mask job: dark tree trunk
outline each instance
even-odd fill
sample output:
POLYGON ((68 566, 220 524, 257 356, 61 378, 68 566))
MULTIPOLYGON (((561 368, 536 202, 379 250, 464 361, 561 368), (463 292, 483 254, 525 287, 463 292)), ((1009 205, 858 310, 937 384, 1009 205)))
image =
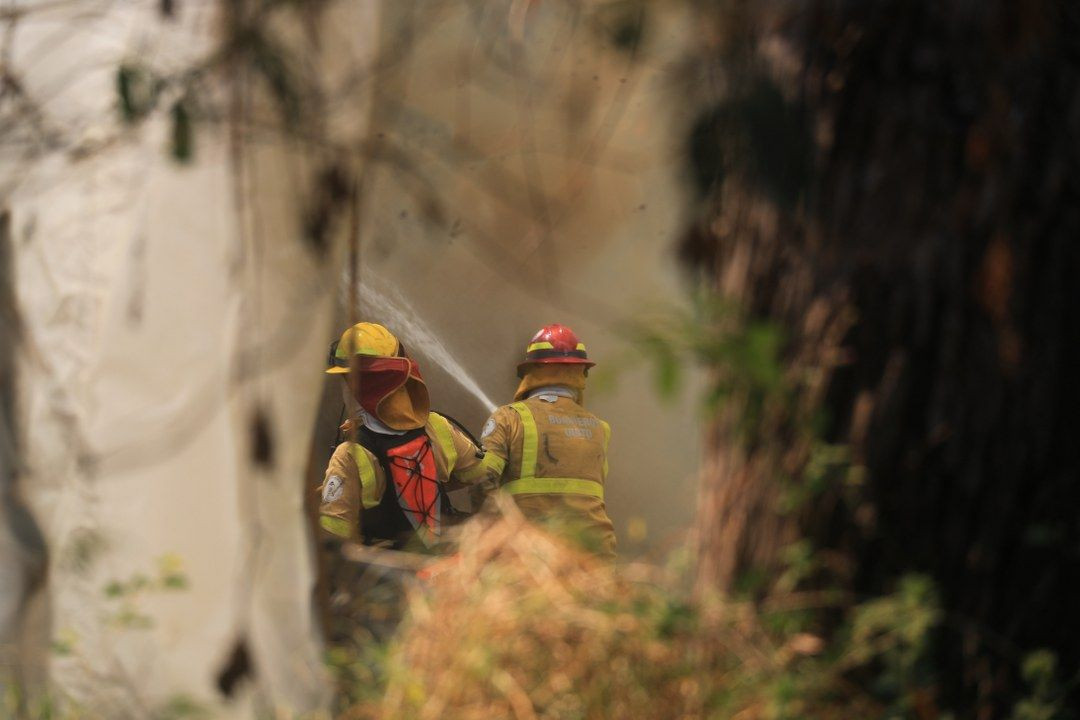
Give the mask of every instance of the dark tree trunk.
POLYGON ((1024 653, 1043 646, 1056 651, 1065 677, 1075 675, 1080 659, 1080 593, 1080 441, 1077 434, 1080 308, 1080 133, 1080 5, 1062 2, 896 2, 724 3, 711 49, 715 71, 724 81, 690 138, 691 162, 704 210, 681 246, 688 263, 707 272, 720 292, 739 301, 751 316, 776 320, 789 332, 785 355, 793 397, 757 422, 750 442, 732 431, 742 406, 729 402, 711 434, 711 470, 703 485, 698 531, 703 555, 702 582, 731 586, 748 569, 777 569, 782 547, 799 536, 834 554, 843 581, 859 595, 887 592, 897 577, 913 570, 931 575, 941 592, 946 618, 940 637, 941 703, 970 716, 999 717, 1018 691, 1015 669, 1024 653), (816 438, 850 447, 851 463, 865 470, 861 491, 827 490, 800 513, 776 514, 782 476, 798 475, 815 450, 802 428, 820 409, 825 421, 816 438))

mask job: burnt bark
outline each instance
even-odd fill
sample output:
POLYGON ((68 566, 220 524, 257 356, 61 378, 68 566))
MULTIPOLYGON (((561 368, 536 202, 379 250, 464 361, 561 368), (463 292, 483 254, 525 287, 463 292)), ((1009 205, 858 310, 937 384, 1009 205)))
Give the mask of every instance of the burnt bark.
POLYGON ((724 86, 714 92, 690 139, 690 161, 703 209, 680 247, 688 263, 706 274, 719 292, 740 302, 750 316, 773 319, 789 331, 785 358, 796 397, 783 422, 760 423, 750 444, 730 432, 732 419, 721 414, 710 436, 711 471, 704 480, 698 525, 705 581, 731 587, 751 568, 777 570, 781 548, 795 536, 837 556, 840 579, 859 597, 886 592, 905 572, 925 572, 936 581, 947 617, 939 637, 940 703, 967 716, 1000 717, 1020 690, 1015 667, 1025 653, 1041 646, 1055 651, 1066 678, 1075 674, 1080 658, 1080 634, 1074 578, 1080 576, 1080 443, 1076 441, 1080 325, 1075 286, 1080 266, 1080 7, 1067 3, 949 2, 817 2, 806 6, 723 3, 709 49, 724 86), (810 454, 797 427, 812 416, 823 418, 819 440, 850 446, 852 464, 866 469, 859 493, 828 491, 800 512, 763 523, 762 508, 774 507, 781 471, 800 473, 810 454))

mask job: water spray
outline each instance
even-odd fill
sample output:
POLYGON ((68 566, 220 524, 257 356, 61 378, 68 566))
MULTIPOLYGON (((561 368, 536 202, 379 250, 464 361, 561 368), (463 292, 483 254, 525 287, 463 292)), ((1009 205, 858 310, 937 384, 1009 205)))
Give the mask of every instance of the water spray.
POLYGON ((367 279, 362 279, 360 289, 362 303, 376 312, 410 348, 417 349, 429 359, 439 365, 453 377, 462 387, 479 401, 489 413, 495 410, 496 404, 489 398, 476 381, 459 363, 429 327, 419 319, 419 315, 407 301, 394 289, 373 289, 367 279))

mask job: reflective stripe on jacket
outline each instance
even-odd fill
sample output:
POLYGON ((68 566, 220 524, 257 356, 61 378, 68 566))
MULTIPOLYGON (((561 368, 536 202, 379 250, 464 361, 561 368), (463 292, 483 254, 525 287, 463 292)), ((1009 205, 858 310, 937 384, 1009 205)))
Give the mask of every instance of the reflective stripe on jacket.
POLYGON ((568 527, 569 532, 583 535, 588 545, 607 555, 614 554, 615 540, 613 526, 606 513, 604 494, 608 468, 609 425, 569 398, 552 395, 539 395, 497 409, 486 427, 482 442, 487 452, 484 463, 503 491, 511 494, 526 516, 536 520, 551 520, 568 527))

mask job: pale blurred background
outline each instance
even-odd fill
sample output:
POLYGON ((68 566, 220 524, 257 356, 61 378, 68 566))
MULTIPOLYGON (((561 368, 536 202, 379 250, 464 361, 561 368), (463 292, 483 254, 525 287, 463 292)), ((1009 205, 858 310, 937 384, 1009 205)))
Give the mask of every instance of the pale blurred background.
MULTIPOLYGON (((515 368, 531 335, 544 324, 558 322, 571 326, 586 343, 595 367, 587 403, 613 426, 608 506, 625 553, 668 544, 689 524, 700 454, 699 378, 692 376, 678 396, 663 399, 625 336, 626 322, 660 306, 685 303, 687 296, 674 253, 684 207, 683 148, 695 107, 670 102, 692 17, 685 7, 659 3, 427 3, 386 3, 380 27, 381 47, 392 48, 376 78, 372 122, 374 157, 365 176, 361 262, 365 288, 360 317, 385 320, 420 357, 436 406, 478 431, 488 412, 470 384, 496 404, 508 403, 516 386, 515 368), (451 365, 409 334, 434 336, 459 367, 451 365)), ((332 425, 340 408, 335 388, 329 395, 319 422, 332 425)))

